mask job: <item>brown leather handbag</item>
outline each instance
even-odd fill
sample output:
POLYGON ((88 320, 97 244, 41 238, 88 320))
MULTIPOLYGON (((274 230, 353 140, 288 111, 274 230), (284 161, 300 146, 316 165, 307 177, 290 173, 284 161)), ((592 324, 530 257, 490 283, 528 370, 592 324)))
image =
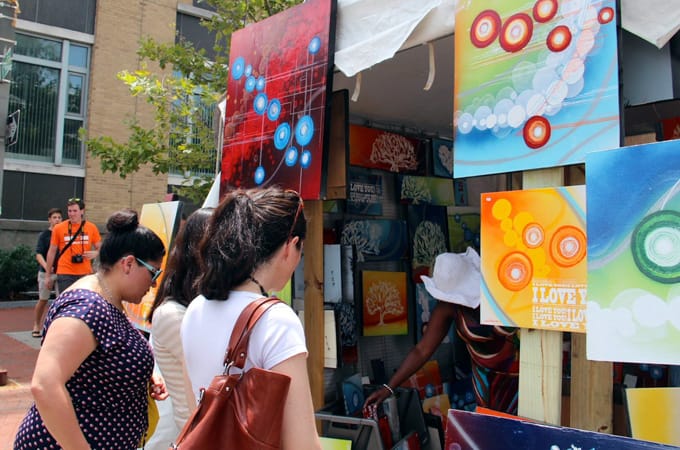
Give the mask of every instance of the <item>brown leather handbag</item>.
POLYGON ((233 368, 243 369, 245 363, 250 333, 258 320, 270 307, 280 302, 277 298, 271 297, 254 301, 242 312, 233 330, 225 356, 223 373, 215 376, 207 389, 202 388, 198 406, 183 428, 176 442, 169 448, 182 450, 220 448, 251 449, 280 449, 283 413, 291 379, 286 375, 258 368, 251 368, 246 372, 231 374, 233 368))

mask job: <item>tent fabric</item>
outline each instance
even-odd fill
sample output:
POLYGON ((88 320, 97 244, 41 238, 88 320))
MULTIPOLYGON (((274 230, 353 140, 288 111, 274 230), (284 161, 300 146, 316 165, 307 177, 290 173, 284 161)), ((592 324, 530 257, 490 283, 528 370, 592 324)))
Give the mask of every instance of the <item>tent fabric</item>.
POLYGON ((336 30, 336 39, 335 66, 348 76, 352 76, 365 69, 394 56, 424 17, 443 2, 440 0, 390 0, 386 2, 371 0, 339 0, 336 30))
MULTIPOLYGON (((336 28, 335 57, 335 66, 349 78, 356 74, 394 56, 397 51, 417 46, 454 33, 455 13, 459 0, 338 0, 338 12, 336 28)), ((680 28, 680 9, 678 0, 621 0, 621 20, 623 28, 661 49, 680 28)))
POLYGON ((648 0, 644 1, 634 0, 621 0, 621 24, 624 29, 656 46, 660 49, 665 46, 680 28, 680 1, 676 0, 648 0))

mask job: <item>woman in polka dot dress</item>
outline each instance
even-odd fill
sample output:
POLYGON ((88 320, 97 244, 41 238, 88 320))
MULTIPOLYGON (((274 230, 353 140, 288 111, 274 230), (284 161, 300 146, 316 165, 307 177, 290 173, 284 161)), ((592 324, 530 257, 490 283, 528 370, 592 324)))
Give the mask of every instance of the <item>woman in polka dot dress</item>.
POLYGON ((42 347, 37 360, 31 386, 35 402, 26 415, 15 438, 14 449, 135 449, 147 427, 147 393, 150 388, 153 397, 161 401, 168 396, 162 380, 152 377, 153 357, 148 341, 131 325, 124 312, 121 300, 137 304, 156 280, 165 250, 163 243, 155 233, 138 223, 137 213, 132 210, 122 210, 109 217, 107 224, 108 233, 103 242, 99 253, 100 269, 96 274, 83 277, 59 297, 50 308, 44 327, 42 347))

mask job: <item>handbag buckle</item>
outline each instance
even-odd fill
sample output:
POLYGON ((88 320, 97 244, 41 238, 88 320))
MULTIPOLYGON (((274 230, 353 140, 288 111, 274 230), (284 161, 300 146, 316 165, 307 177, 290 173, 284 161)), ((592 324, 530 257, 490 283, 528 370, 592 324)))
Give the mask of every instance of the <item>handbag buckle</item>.
POLYGON ((222 375, 224 375, 228 376, 229 374, 230 369, 233 367, 233 361, 229 361, 229 362, 224 364, 224 369, 222 375))
MULTIPOLYGON (((234 361, 230 361, 224 365, 224 368, 223 375, 228 376, 230 376, 230 372, 231 368, 235 366, 234 363, 234 361)), ((243 376, 244 372, 243 370, 238 374, 239 376, 239 381, 243 376)))

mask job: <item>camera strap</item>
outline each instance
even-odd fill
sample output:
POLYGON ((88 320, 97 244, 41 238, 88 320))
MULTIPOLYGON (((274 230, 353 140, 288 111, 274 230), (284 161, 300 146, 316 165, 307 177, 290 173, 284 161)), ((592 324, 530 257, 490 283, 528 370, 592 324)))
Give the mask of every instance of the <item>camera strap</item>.
MULTIPOLYGON (((59 259, 73 243, 76 238, 82 233, 85 222, 85 220, 83 220, 80 225, 80 226, 76 232, 71 238, 61 251, 58 251, 58 253, 53 264, 53 272, 56 273, 56 270, 59 259)), ((70 237, 71 224, 69 220, 69 235, 70 237)))

